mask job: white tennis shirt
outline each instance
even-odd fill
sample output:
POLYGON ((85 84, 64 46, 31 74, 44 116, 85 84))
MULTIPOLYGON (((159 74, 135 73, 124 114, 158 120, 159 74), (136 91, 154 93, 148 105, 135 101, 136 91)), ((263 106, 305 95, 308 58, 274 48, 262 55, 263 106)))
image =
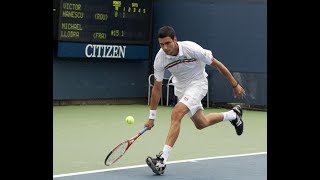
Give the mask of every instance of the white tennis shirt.
POLYGON ((210 65, 212 62, 212 58, 213 58, 211 50, 203 49, 201 46, 194 42, 188 41, 178 41, 179 52, 177 56, 167 55, 161 48, 158 52, 155 58, 154 65, 154 74, 157 81, 162 81, 164 76, 165 69, 169 70, 173 76, 173 82, 175 86, 180 89, 186 87, 191 81, 205 78, 208 76, 204 69, 206 64, 210 65))

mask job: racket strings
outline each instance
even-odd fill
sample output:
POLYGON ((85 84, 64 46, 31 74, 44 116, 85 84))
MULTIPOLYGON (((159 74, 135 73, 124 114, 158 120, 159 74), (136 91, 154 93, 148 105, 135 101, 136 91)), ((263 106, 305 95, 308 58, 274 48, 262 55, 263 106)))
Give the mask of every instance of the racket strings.
POLYGON ((128 145, 128 142, 123 142, 112 151, 107 158, 106 163, 106 165, 110 165, 112 164, 120 158, 125 152, 128 145))

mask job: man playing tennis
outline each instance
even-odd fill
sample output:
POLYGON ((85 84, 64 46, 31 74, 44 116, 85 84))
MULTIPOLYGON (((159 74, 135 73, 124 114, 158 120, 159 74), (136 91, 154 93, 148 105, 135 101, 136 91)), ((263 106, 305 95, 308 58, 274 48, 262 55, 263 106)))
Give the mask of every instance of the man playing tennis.
POLYGON ((245 91, 224 65, 219 61, 213 57, 211 51, 204 49, 199 45, 194 42, 188 41, 177 41, 176 35, 174 29, 169 26, 164 26, 159 29, 158 34, 158 40, 161 48, 156 55, 154 63, 154 73, 155 79, 154 86, 152 90, 149 118, 145 124, 145 126, 151 129, 154 125, 154 122, 156 118, 156 111, 160 98, 161 90, 165 69, 169 70, 173 74, 174 93, 178 98, 178 102, 172 110, 171 119, 171 125, 163 149, 155 158, 147 157, 146 162, 155 174, 159 175, 163 174, 166 167, 166 162, 173 147, 178 137, 180 130, 181 119, 187 114, 193 122, 197 129, 202 129, 223 121, 230 121, 235 128, 237 135, 241 135, 243 131, 242 110, 240 106, 238 105, 228 112, 216 113, 209 113, 208 115, 204 115, 201 101, 207 93, 208 87, 207 73, 205 71, 205 66, 207 64, 215 68, 226 77, 234 91, 235 96, 239 98, 245 95, 245 91))

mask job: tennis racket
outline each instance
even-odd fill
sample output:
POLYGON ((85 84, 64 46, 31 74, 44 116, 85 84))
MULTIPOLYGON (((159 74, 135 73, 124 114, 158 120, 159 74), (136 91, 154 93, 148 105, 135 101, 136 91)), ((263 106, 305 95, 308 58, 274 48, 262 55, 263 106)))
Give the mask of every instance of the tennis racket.
POLYGON ((140 131, 133 137, 119 144, 115 147, 113 149, 107 156, 105 159, 105 162, 104 162, 106 166, 109 166, 114 163, 121 158, 124 154, 138 137, 143 134, 143 133, 149 129, 147 126, 140 131))

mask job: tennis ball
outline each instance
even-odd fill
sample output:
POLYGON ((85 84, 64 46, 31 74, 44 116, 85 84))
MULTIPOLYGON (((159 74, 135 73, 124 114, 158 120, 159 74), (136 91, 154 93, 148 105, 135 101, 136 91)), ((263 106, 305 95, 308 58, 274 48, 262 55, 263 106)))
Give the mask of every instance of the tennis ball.
POLYGON ((127 116, 125 120, 127 124, 133 124, 134 123, 134 119, 133 116, 127 116))

